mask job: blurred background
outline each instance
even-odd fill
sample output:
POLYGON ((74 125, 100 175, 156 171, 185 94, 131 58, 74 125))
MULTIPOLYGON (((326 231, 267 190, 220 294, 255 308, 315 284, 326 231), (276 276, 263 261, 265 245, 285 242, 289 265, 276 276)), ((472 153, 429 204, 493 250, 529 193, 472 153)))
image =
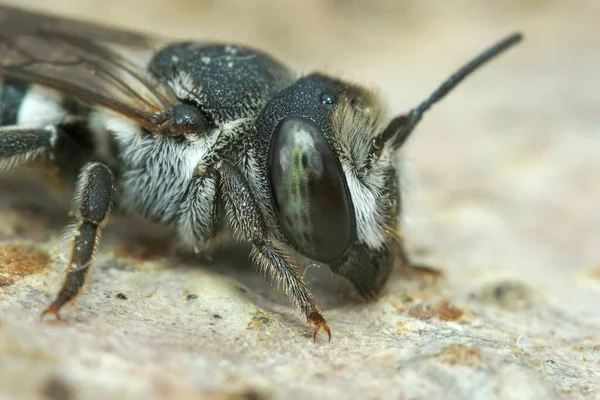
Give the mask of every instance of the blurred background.
MULTIPOLYGON (((526 334, 565 368, 547 373, 545 361, 530 364, 556 387, 572 387, 573 379, 592 364, 582 364, 570 344, 581 339, 597 345, 600 322, 600 62, 600 4, 597 0, 556 1, 550 0, 509 0, 492 2, 481 0, 371 0, 367 1, 203 0, 125 1, 121 0, 23 0, 4 3, 176 38, 242 43, 263 49, 299 71, 320 70, 377 89, 388 104, 390 113, 402 113, 416 105, 453 71, 488 46, 514 31, 522 31, 526 40, 477 72, 429 112, 403 150, 403 186, 406 208, 403 218, 409 251, 415 259, 440 267, 445 273, 444 295, 460 304, 467 304, 470 312, 504 333, 492 333, 491 338, 512 343, 526 334), (496 302, 517 286, 513 293, 539 305, 513 314, 491 311, 488 305, 479 306, 489 287, 496 302), (551 352, 560 343, 565 345, 560 356, 551 352), (501 282, 518 282, 516 286, 502 286, 501 282)), ((337 329, 347 329, 348 338, 384 343, 377 329, 388 330, 385 319, 397 314, 383 312, 406 285, 395 280, 388 287, 386 300, 366 309, 330 294, 327 288, 316 288, 317 295, 337 329)), ((351 381, 368 388, 371 379, 388 377, 397 370, 387 368, 388 352, 371 359, 375 369, 360 367, 374 353, 360 354, 365 348, 350 342, 357 359, 344 372, 353 377, 364 372, 369 379, 351 381)), ((296 362, 319 366, 326 357, 298 342, 293 348, 304 355, 296 362)), ((276 307, 282 313, 291 315, 285 324, 296 327, 297 315, 283 299, 276 307)), ((598 368, 597 348, 586 356, 598 368)), ((14 302, 15 316, 26 303, 23 299, 14 302)), ((390 342, 403 348, 408 334, 390 342)), ((92 284, 110 290, 108 278, 92 284)), ((441 393, 447 393, 444 381, 436 378, 441 393)), ((289 354, 277 361, 283 365, 291 363, 289 354)), ((413 360, 411 351, 397 353, 413 360)), ((499 363, 514 359, 502 354, 499 363)), ((480 335, 478 321, 471 326, 480 335)), ((283 381, 294 375, 276 375, 283 381)), ((338 380, 339 388, 347 390, 346 384, 338 380)), ((100 311, 96 318, 111 318, 100 311)), ((529 398, 555 398, 536 394, 529 398)), ((161 300, 178 298, 170 293, 161 300)), ((331 370, 324 360, 324 374, 331 370)), ((265 372, 279 364, 264 366, 265 372)), ((582 384, 582 394, 591 388, 582 384)), ((231 347, 237 358, 242 353, 231 347)), ((172 284, 173 292, 182 286, 172 284)))

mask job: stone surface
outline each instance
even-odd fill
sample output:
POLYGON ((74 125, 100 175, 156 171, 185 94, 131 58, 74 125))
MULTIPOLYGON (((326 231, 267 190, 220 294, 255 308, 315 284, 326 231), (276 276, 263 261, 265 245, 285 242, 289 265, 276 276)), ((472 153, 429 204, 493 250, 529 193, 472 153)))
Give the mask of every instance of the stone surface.
POLYGON ((404 156, 405 232, 411 253, 417 260, 441 267, 445 275, 440 282, 406 278, 397 270, 377 303, 361 303, 349 286, 322 267, 306 270, 334 334, 330 344, 321 335, 315 344, 297 311, 251 267, 243 247, 223 249, 209 263, 184 253, 172 241, 172 230, 127 217, 114 216, 102 240, 102 246, 83 294, 61 321, 39 322, 40 313, 61 282, 60 232, 67 218, 68 195, 44 188, 35 177, 26 173, 7 174, 0 179, 0 399, 266 398, 515 399, 557 399, 600 398, 600 111, 599 3, 590 0, 567 3, 545 1, 459 2, 386 1, 366 2, 197 1, 187 0, 146 2, 97 1, 31 0, 29 6, 174 36, 243 41, 266 49, 289 63, 308 70, 316 67, 381 89, 392 110, 405 111, 418 102, 458 65, 510 31, 523 30, 526 42, 476 74, 427 116, 407 145, 404 156))

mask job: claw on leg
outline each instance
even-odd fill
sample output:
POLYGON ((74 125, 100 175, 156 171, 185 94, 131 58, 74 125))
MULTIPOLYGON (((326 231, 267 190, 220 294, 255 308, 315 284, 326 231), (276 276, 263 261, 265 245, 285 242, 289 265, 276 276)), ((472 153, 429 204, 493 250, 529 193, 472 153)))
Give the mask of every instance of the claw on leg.
POLYGON ((44 319, 46 315, 52 315, 57 319, 55 320, 60 320, 60 316, 59 313, 60 307, 59 307, 54 303, 53 303, 47 307, 42 313, 40 317, 41 321, 42 320, 44 319))
POLYGON ((69 271, 61 289, 54 300, 41 314, 41 320, 47 315, 54 315, 57 320, 60 319, 59 312, 65 305, 72 302, 79 294, 89 267, 89 265, 86 265, 81 268, 73 269, 69 271))
POLYGON ((313 341, 316 342, 317 333, 322 329, 327 333, 329 343, 331 340, 331 331, 322 315, 318 311, 314 310, 308 314, 307 319, 307 326, 315 325, 313 336, 313 341))

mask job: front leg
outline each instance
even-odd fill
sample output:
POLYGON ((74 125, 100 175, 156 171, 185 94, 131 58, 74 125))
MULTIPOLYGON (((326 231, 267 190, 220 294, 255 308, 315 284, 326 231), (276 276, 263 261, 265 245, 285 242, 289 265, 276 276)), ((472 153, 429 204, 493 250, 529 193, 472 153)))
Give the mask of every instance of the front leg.
POLYGON ((398 264, 403 274, 404 275, 410 278, 422 279, 428 281, 439 279, 443 277, 443 272, 434 267, 419 263, 416 263, 409 257, 403 242, 398 238, 396 248, 397 250, 398 264))
POLYGON ((65 280, 56 298, 41 315, 51 314, 58 318, 60 309, 66 304, 75 299, 81 290, 88 272, 98 243, 101 229, 105 224, 113 202, 115 187, 113 174, 106 165, 99 163, 90 163, 84 167, 78 179, 77 188, 74 196, 73 209, 76 217, 76 221, 72 233, 72 240, 71 251, 65 280))
POLYGON ((283 283, 286 294, 295 305, 299 306, 307 318, 307 325, 315 325, 313 336, 315 342, 318 331, 322 329, 327 332, 329 340, 331 340, 331 332, 317 305, 307 283, 300 273, 297 266, 268 241, 268 234, 266 225, 255 196, 246 179, 236 167, 228 162, 222 160, 217 166, 217 170, 220 176, 222 194, 227 212, 232 224, 233 231, 252 244, 252 258, 254 262, 261 269, 268 273, 279 282, 283 283))

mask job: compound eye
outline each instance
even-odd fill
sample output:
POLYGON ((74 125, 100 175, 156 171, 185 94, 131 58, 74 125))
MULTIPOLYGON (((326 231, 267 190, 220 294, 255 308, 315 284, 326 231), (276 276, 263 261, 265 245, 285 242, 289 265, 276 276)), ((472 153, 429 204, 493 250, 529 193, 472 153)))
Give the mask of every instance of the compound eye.
POLYGON ((286 237, 299 252, 316 261, 331 263, 341 258, 350 246, 354 238, 354 214, 345 179, 341 167, 323 133, 315 124, 305 118, 293 117, 284 120, 278 125, 271 140, 271 145, 268 162, 271 194, 277 219, 286 237))

